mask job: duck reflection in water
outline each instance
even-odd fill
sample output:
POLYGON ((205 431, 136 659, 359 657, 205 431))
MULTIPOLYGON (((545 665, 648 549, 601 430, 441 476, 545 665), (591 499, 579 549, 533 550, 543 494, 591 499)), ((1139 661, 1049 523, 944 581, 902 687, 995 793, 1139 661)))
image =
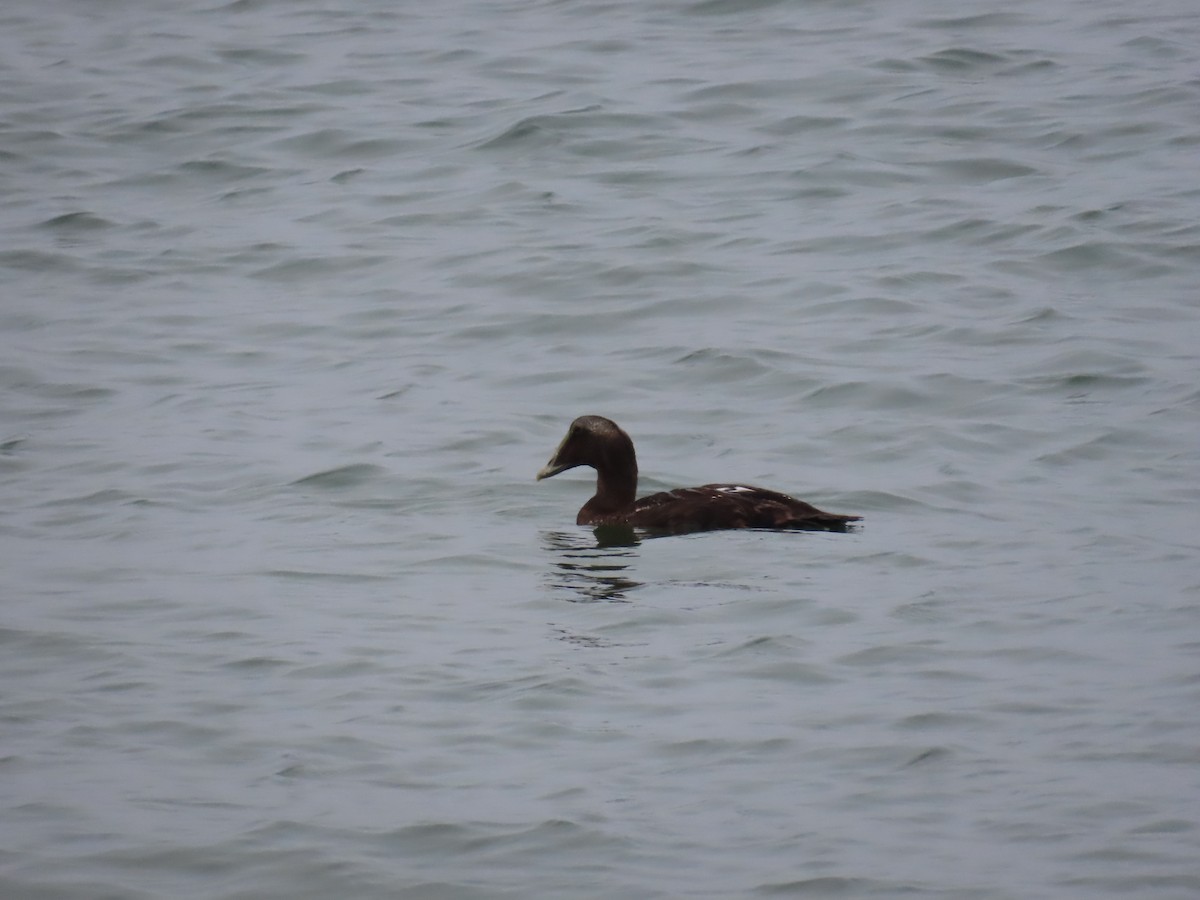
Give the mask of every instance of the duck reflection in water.
POLYGON ((547 551, 556 557, 547 576, 547 585, 556 592, 563 591, 570 602, 629 602, 628 594, 643 584, 625 576, 637 556, 636 549, 641 541, 632 528, 605 526, 593 530, 594 542, 581 532, 543 532, 543 543, 547 551))

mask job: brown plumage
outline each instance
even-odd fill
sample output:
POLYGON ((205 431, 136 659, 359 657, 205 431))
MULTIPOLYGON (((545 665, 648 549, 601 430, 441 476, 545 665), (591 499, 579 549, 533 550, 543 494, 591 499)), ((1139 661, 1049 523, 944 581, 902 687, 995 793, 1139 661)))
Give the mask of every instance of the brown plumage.
POLYGON ((536 474, 539 481, 576 466, 591 466, 597 470, 597 492, 579 511, 576 524, 596 526, 626 526, 679 533, 683 532, 735 528, 760 528, 844 531, 847 525, 862 517, 825 512, 785 494, 758 487, 736 484, 712 484, 657 493, 636 500, 638 468, 633 444, 629 436, 612 421, 601 416, 583 416, 575 420, 549 462, 536 474))

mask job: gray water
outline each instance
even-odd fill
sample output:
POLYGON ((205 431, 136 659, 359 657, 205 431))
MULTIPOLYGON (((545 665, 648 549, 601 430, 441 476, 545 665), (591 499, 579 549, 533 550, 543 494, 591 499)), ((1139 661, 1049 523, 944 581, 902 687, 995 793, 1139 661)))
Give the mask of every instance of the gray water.
POLYGON ((1192 898, 1200 895, 1200 385, 1200 15, 1192 1, 941 4, 931 0, 353 3, 330 0, 16 0, 0 10, 0 565, 0 898, 378 898, 679 897, 1192 898), (643 491, 722 480, 757 482, 866 519, 853 534, 723 532, 604 546, 573 517, 590 492, 589 469, 532 481, 575 415, 614 417, 638 442, 643 491))

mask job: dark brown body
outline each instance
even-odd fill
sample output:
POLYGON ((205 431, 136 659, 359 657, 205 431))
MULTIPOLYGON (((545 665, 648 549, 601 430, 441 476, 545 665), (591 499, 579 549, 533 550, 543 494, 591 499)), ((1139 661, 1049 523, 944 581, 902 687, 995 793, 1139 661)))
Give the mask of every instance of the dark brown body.
POLYGON ((618 525, 677 533, 706 530, 738 528, 804 529, 844 531, 847 525, 861 517, 825 512, 807 503, 775 491, 747 485, 713 484, 663 492, 636 499, 638 469, 633 443, 626 433, 610 420, 597 416, 584 416, 575 420, 550 461, 538 474, 538 481, 579 465, 591 466, 597 470, 597 492, 579 511, 576 524, 596 526, 618 525))

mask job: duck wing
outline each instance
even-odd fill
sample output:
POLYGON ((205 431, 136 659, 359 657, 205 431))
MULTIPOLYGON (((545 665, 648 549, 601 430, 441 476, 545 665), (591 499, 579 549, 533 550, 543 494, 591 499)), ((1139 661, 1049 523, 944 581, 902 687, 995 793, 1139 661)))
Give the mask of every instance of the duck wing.
POLYGON ((737 484, 711 484, 703 486, 679 489, 653 494, 637 500, 627 516, 627 523, 635 527, 676 532, 739 528, 755 528, 827 530, 845 530, 847 524, 862 517, 824 512, 808 503, 769 489, 737 484))

